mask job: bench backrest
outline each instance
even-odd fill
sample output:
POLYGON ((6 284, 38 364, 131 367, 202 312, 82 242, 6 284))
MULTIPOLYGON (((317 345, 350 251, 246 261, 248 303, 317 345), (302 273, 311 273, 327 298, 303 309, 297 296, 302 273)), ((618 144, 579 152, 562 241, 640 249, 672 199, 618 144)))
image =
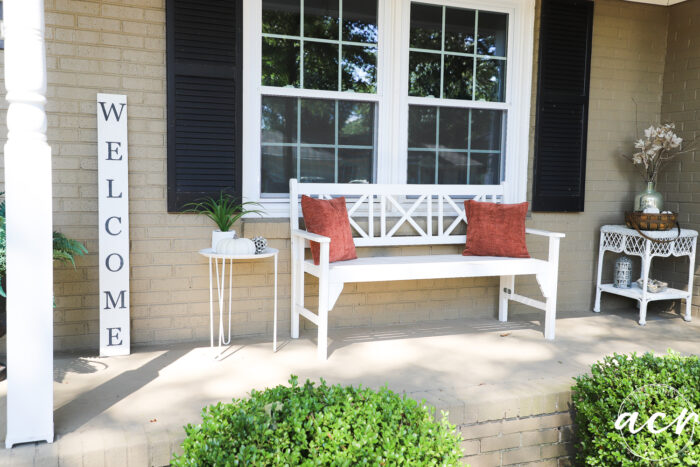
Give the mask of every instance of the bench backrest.
POLYGON ((467 220, 464 210, 464 199, 502 203, 505 190, 505 185, 448 185, 348 184, 298 183, 296 179, 290 179, 290 228, 298 229, 301 212, 299 201, 301 194, 322 199, 345 196, 350 221, 356 246, 430 245, 435 244, 464 244, 466 240, 465 227, 467 220))

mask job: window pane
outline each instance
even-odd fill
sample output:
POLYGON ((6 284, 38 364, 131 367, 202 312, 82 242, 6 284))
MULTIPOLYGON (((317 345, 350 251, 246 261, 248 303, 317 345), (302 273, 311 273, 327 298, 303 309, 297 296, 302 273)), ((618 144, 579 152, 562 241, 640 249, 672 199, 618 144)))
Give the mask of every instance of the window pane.
POLYGON ((501 151, 502 132, 504 121, 505 112, 498 110, 478 110, 474 109, 472 113, 471 144, 471 149, 476 150, 486 150, 501 151))
POLYGON ((261 151, 262 156, 261 165, 261 191, 264 193, 287 193, 289 190, 289 178, 296 178, 297 167, 296 154, 297 146, 269 146, 263 145, 261 151))
POLYGON ((434 6, 412 3, 411 8, 410 43, 410 47, 417 48, 439 50, 441 49, 442 13, 443 8, 440 6, 434 6))
POLYGON ((478 18, 478 43, 477 48, 478 54, 485 55, 489 55, 506 57, 507 32, 507 24, 508 14, 485 12, 480 11, 478 18))
POLYGON ((412 3, 409 48, 409 96, 467 100, 483 100, 501 102, 505 101, 505 82, 508 14, 412 3), (487 55, 497 58, 493 60, 476 57, 480 55, 487 55), (434 53, 420 51, 416 49, 434 50, 434 53))
POLYGON ((338 5, 338 0, 304 0, 304 36, 307 37, 327 39, 338 39, 338 18, 339 14, 338 5))
MULTIPOLYGON (((412 3, 409 45, 409 96, 462 100, 505 102, 508 28, 508 15, 503 13, 412 3)), ((505 156, 504 142, 506 111, 448 107, 410 105, 408 119, 407 179, 410 183, 483 184, 500 183, 505 156)))
POLYGON ((342 51, 343 55, 342 70, 342 91, 346 91, 350 90, 355 92, 372 93, 376 92, 376 73, 377 51, 376 47, 360 47, 343 45, 342 51))
POLYGON ((408 165, 407 182, 410 184, 436 184, 435 175, 435 152, 419 151, 408 151, 408 165))
POLYGON ((341 148, 339 151, 338 183, 374 183, 373 170, 373 150, 359 149, 345 149, 341 148))
POLYGON ((377 0, 353 0, 343 2, 343 40, 355 42, 373 43, 377 43, 377 0))
POLYGON ((263 0, 262 5, 262 29, 263 33, 298 36, 300 29, 300 0, 263 0))
POLYGON ((430 96, 435 97, 440 97, 440 55, 428 53, 410 52, 409 57, 409 95, 426 97, 430 96))
POLYGON ((308 89, 329 90, 338 90, 338 45, 334 44, 307 42, 304 43, 304 88, 308 89))
POLYGON ((444 60, 444 93, 442 97, 452 99, 472 99, 473 74, 473 58, 469 57, 445 55, 444 60))
MULTIPOLYGON (((468 146, 468 109, 450 108, 439 108, 439 147, 442 148, 467 150, 468 146)), ((467 179, 465 174, 464 180, 467 179)))
POLYGON ((262 41, 262 84, 266 86, 274 86, 283 87, 288 86, 299 87, 299 41, 279 39, 264 37, 262 41))
POLYGON ((436 122, 437 108, 426 106, 409 106, 408 148, 436 148, 436 122))
POLYGON ((369 146, 373 146, 375 120, 374 109, 375 105, 372 103, 367 103, 344 101, 338 102, 338 124, 339 128, 338 145, 369 146))
POLYGON ((486 109, 469 109, 463 108, 411 105, 409 109, 408 146, 408 167, 407 178, 409 183, 471 184, 499 184, 501 177, 501 169, 504 159, 503 146, 504 124, 507 111, 486 109), (437 132, 434 126, 437 118, 438 124, 437 132))
POLYGON ((335 134, 335 101, 330 100, 312 99, 301 99, 301 144, 334 144, 335 134))
POLYGON ((471 153, 470 163, 469 182, 471 184, 500 184, 500 154, 477 154, 471 153))
POLYGON ((261 139, 262 143, 297 143, 297 99, 281 97, 267 96, 262 96, 262 118, 261 139))
POLYGON ((455 8, 447 8, 445 16, 445 50, 455 52, 470 53, 474 53, 475 17, 476 19, 475 11, 455 8))
POLYGON ((504 102, 505 98, 505 60, 499 60, 477 59, 477 68, 476 91, 475 100, 481 100, 497 102, 504 102))
POLYGON ((288 178, 296 178, 305 182, 352 182, 367 181, 374 184, 376 149, 376 103, 340 100, 313 99, 293 97, 262 96, 261 121, 261 189, 264 196, 288 193, 288 178))
POLYGON ((303 183, 333 183, 335 180, 335 153, 334 149, 309 147, 301 147, 300 172, 299 180, 303 183))
POLYGON ((339 10, 340 0, 263 0, 262 53, 262 81, 263 86, 288 87, 302 87, 306 89, 376 93, 377 80, 378 0, 347 0, 343 6, 343 24, 339 23, 341 16, 339 10), (270 37, 270 35, 282 35, 286 37, 270 37), (361 43, 369 44, 363 47, 361 43))
POLYGON ((438 160, 438 184, 464 184, 467 182, 468 156, 468 152, 440 152, 438 160))

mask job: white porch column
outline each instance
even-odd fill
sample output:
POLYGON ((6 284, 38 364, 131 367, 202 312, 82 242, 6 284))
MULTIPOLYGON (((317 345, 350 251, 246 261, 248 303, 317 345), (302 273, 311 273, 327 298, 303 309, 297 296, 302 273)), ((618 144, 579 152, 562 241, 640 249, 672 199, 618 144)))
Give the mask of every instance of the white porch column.
POLYGON ((44 0, 6 0, 4 4, 5 44, 5 81, 9 106, 7 118, 8 139, 4 149, 7 229, 7 435, 5 443, 8 448, 18 443, 44 440, 53 442, 53 286, 51 151, 46 138, 47 119, 44 108, 46 100, 46 66, 44 40, 44 0))

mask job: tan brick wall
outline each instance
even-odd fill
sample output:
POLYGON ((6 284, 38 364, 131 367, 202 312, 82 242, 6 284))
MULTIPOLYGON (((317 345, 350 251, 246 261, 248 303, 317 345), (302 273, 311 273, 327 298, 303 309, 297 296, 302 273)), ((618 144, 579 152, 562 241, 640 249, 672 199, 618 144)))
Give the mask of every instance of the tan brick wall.
MULTIPOLYGON (((700 0, 692 0, 670 7, 669 32, 666 64, 665 68, 661 122, 671 121, 676 123, 680 135, 688 142, 695 140, 694 148, 700 143, 700 47, 700 0)), ((700 230, 700 150, 681 156, 669 165, 661 176, 658 188, 665 197, 665 206, 679 213, 679 221, 683 227, 700 230)), ((663 270, 663 277, 679 287, 685 286, 688 275, 688 260, 675 260, 659 261, 659 269, 663 270)), ((700 317, 700 281, 696 270, 695 276, 693 314, 700 317)))
MULTIPOLYGON (((559 288, 559 311, 591 310, 594 297, 600 225, 623 223, 623 211, 631 209, 634 195, 642 186, 634 168, 619 155, 630 152, 635 135, 635 102, 639 121, 655 120, 660 113, 668 17, 668 11, 663 7, 616 0, 596 0, 594 7, 594 25, 592 47, 586 175, 586 189, 584 213, 533 213, 530 225, 549 230, 565 232, 567 236, 562 243, 559 288)), ((535 59, 533 75, 534 79, 531 127, 531 155, 534 150, 537 64, 535 59)), ((630 301, 604 294, 602 308, 630 307, 630 301)), ((612 277, 612 254, 604 267, 604 276, 609 281, 612 277)), ((528 174, 531 178, 533 160, 531 156, 528 174)))
MULTIPOLYGON (((208 340, 208 266, 195 250, 206 247, 212 226, 201 216, 166 214, 165 30, 164 0, 46 0, 49 138, 54 154, 54 222, 57 229, 85 242, 92 254, 78 260, 78 269, 56 268, 55 349, 96 348, 98 340, 97 232, 95 94, 99 92, 127 93, 129 104, 132 340, 135 344, 208 340)), ((633 97, 639 104, 640 122, 654 118, 660 113, 668 9, 616 0, 597 0, 595 13, 588 154, 586 213, 576 214, 533 214, 527 225, 566 232, 562 250, 559 312, 591 309, 598 226, 620 220, 622 211, 627 208, 638 185, 630 167, 616 155, 628 149, 635 134, 633 97)), ((379 284, 348 284, 331 316, 331 326, 367 325, 462 317, 496 312, 496 280, 490 279, 392 282, 379 284)), ((272 266, 264 262, 237 263, 233 325, 235 335, 272 333, 272 266)), ((264 235, 281 251, 279 276, 281 333, 287 333, 289 317, 289 244, 287 221, 264 221, 237 227, 247 236, 264 235)), ((445 247, 396 248, 393 254, 446 251, 445 247)), ((529 245, 538 254, 546 250, 542 241, 529 245)), ((524 281, 525 291, 537 292, 531 281, 524 281)), ((6 104, 1 101, 0 119, 5 120, 6 104)))
POLYGON ((570 410, 520 417, 515 417, 461 425, 459 429, 462 435, 463 462, 473 467, 486 466, 500 466, 515 465, 549 467, 568 466, 573 464, 574 447, 572 438, 573 434, 573 420, 570 410))
POLYGON ((565 380, 555 380, 532 381, 525 385, 500 384, 496 387, 482 386, 433 390, 416 393, 408 393, 407 396, 435 409, 435 415, 439 419, 445 414, 461 435, 462 462, 473 467, 486 466, 490 467, 512 465, 550 467, 573 465, 574 436, 570 382, 565 380))

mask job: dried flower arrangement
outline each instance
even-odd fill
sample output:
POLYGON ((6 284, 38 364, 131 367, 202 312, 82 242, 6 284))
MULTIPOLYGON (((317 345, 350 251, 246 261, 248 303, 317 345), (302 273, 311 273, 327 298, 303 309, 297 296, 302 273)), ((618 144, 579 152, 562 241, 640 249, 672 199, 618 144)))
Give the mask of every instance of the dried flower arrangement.
POLYGON ((682 147, 683 139, 675 133, 675 123, 666 123, 660 126, 651 126, 644 131, 644 138, 641 138, 635 142, 635 148, 640 150, 627 159, 630 159, 639 170, 645 182, 651 182, 656 183, 660 171, 667 163, 678 155, 690 150, 681 151, 682 147))

